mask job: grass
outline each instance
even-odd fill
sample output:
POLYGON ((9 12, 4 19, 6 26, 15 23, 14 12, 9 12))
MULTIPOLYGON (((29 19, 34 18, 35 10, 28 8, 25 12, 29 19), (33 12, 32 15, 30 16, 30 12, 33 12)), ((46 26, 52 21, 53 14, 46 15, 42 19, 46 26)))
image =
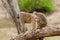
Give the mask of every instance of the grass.
POLYGON ((9 40, 17 35, 17 33, 16 30, 17 32, 16 28, 0 28, 0 40, 9 40))
POLYGON ((47 37, 43 40, 60 40, 60 36, 56 36, 54 37, 47 37))
POLYGON ((14 27, 14 25, 12 21, 10 21, 12 20, 7 18, 4 18, 0 19, 0 28, 12 27, 14 27))
POLYGON ((0 40, 9 40, 6 38, 8 38, 5 30, 5 32, 1 32, 0 30, 0 40))

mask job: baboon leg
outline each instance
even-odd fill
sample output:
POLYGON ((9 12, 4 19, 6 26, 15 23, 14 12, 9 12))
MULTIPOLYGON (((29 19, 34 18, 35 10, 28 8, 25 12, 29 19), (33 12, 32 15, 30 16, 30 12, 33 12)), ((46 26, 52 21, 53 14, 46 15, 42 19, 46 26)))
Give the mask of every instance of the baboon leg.
POLYGON ((31 23, 32 25, 32 29, 35 29, 36 27, 35 28, 36 24, 36 20, 34 18, 31 23))
POLYGON ((22 17, 21 20, 21 26, 22 24, 21 30, 23 33, 26 32, 27 28, 25 27, 25 23, 22 17))

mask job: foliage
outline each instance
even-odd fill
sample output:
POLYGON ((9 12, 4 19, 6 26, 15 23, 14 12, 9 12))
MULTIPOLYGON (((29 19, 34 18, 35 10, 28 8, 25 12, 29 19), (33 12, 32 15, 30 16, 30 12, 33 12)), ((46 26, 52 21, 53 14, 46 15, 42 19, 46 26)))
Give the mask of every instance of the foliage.
POLYGON ((19 0, 18 3, 19 6, 21 10, 26 11, 30 12, 28 11, 34 11, 36 9, 34 8, 39 8, 41 11, 41 9, 45 11, 46 12, 53 11, 54 9, 52 2, 54 1, 51 0, 19 0))

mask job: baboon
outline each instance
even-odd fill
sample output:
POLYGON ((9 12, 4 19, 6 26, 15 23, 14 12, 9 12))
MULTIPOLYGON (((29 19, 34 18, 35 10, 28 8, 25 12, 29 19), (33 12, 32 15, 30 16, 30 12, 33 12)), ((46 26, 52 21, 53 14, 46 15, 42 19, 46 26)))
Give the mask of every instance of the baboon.
POLYGON ((27 31, 28 28, 24 29, 26 28, 24 27, 25 23, 31 23, 32 25, 32 29, 29 30, 35 29, 39 29, 46 26, 47 24, 46 18, 45 18, 44 14, 35 12, 34 11, 32 15, 32 13, 20 12, 21 20, 21 21, 23 25, 22 29, 24 33, 26 31, 27 31))
POLYGON ((36 12, 32 13, 35 14, 37 17, 37 28, 40 29, 38 28, 42 29, 40 28, 47 26, 47 20, 45 14, 36 12))
MULTIPOLYGON (((34 13, 37 17, 37 28, 39 29, 43 29, 41 28, 47 26, 47 20, 45 14, 34 12, 34 13)), ((43 37, 40 38, 36 40, 43 40, 45 38, 43 37)))
POLYGON ((32 13, 20 12, 21 20, 21 21, 23 25, 23 27, 21 28, 23 31, 24 32, 28 30, 30 30, 35 29, 35 25, 36 19, 35 21, 36 15, 32 14, 32 13), (28 29, 29 28, 25 27, 25 24, 31 24, 32 26, 32 28, 28 29))

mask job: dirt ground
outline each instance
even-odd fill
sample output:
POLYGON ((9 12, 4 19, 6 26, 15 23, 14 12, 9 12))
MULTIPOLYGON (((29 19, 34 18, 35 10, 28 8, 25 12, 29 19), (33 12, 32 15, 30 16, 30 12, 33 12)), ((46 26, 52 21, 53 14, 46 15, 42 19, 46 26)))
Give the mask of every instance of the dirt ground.
MULTIPOLYGON (((3 6, 1 2, 1 0, 0 1, 0 40, 9 40, 11 38, 15 37, 17 35, 17 31, 16 28, 15 28, 13 23, 11 19, 10 19, 8 14, 6 13, 8 13, 3 6)), ((54 5, 56 8, 56 9, 51 15, 47 16, 48 25, 51 25, 60 26, 60 0, 54 0, 54 5)), ((47 39, 47 37, 43 40, 60 40, 60 36, 55 36, 57 37, 48 37, 47 39)))

